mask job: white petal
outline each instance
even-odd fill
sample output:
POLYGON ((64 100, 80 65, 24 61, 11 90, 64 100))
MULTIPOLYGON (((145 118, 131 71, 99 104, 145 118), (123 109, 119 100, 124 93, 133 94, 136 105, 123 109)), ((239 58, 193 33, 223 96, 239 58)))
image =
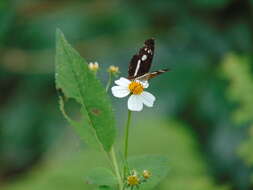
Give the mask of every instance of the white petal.
POLYGON ((151 93, 144 91, 140 96, 142 100, 142 101, 146 106, 151 107, 153 106, 155 99, 155 98, 151 93))
POLYGON ((140 81, 144 88, 148 88, 149 84, 147 80, 143 81, 140 81))
POLYGON ((143 109, 143 105, 142 100, 140 96, 141 95, 131 95, 128 100, 128 109, 132 111, 141 111, 143 109))
POLYGON ((138 82, 142 84, 144 88, 148 88, 149 84, 147 80, 136 80, 136 82, 138 82))
POLYGON ((121 79, 115 81, 116 84, 120 86, 128 87, 128 86, 131 82, 131 81, 123 77, 119 78, 121 79))
POLYGON ((121 86, 113 86, 111 89, 113 96, 120 98, 127 96, 130 92, 128 88, 121 86))

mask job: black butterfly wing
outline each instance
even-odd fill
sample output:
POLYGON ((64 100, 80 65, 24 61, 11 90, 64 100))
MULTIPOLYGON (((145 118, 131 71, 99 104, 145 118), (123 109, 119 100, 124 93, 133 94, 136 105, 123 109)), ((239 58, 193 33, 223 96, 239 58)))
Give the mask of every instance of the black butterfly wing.
POLYGON ((134 78, 134 75, 137 65, 139 59, 139 55, 137 54, 133 56, 129 64, 128 71, 128 78, 134 78))
POLYGON ((128 78, 130 79, 138 77, 143 75, 149 72, 153 58, 154 52, 154 39, 149 39, 144 42, 144 46, 139 50, 139 53, 133 56, 129 64, 128 74, 128 78))

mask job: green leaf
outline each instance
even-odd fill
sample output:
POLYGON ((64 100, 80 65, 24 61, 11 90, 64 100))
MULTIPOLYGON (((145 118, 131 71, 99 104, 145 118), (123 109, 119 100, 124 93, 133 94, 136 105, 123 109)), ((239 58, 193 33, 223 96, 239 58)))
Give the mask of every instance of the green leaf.
POLYGON ((128 162, 130 171, 131 170, 135 170, 141 175, 143 171, 143 170, 147 170, 151 172, 152 174, 152 176, 144 183, 140 185, 140 190, 152 189, 153 188, 161 182, 167 175, 169 167, 168 166, 168 161, 167 157, 158 155, 144 155, 146 156, 131 157, 128 162))
POLYGON ((98 185, 105 188, 105 186, 110 186, 115 185, 117 184, 117 180, 113 173, 109 170, 105 168, 96 168, 92 170, 91 171, 87 177, 87 182, 90 184, 98 185))
POLYGON ((65 118, 69 123, 74 128, 76 132, 79 136, 81 140, 85 141, 87 144, 96 149, 99 150, 99 145, 94 135, 94 130, 90 127, 87 126, 89 125, 85 119, 83 119, 79 122, 73 120, 69 117, 65 111, 64 106, 64 104, 63 97, 59 96, 59 101, 60 109, 62 113, 65 118))
MULTIPOLYGON (((80 104, 81 108, 81 112, 84 118, 88 121, 89 125, 93 130, 94 135, 96 138, 102 145, 105 151, 109 151, 114 141, 116 132, 115 125, 115 120, 113 115, 112 108, 111 104, 105 90, 100 82, 96 77, 93 72, 88 69, 88 65, 86 61, 79 55, 77 51, 72 48, 68 43, 64 37, 63 33, 59 30, 57 30, 56 37, 56 72, 55 76, 56 80, 56 88, 61 89, 64 94, 67 98, 73 98, 76 102, 80 104)), ((80 137, 83 135, 79 133, 80 137)), ((74 124, 71 121, 70 124, 74 124)))

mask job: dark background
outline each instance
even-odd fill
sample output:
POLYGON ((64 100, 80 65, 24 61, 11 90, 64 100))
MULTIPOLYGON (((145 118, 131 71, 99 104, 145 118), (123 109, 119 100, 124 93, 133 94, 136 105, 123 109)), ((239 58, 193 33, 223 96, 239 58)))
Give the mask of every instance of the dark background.
MULTIPOLYGON (((142 45, 145 40, 151 37, 156 38, 156 52, 152 69, 171 68, 171 72, 152 80, 149 90, 158 98, 153 109, 146 108, 134 116, 134 123, 143 127, 133 127, 136 132, 132 134, 132 154, 155 150, 168 154, 171 158, 171 171, 165 182, 156 189, 193 190, 225 189, 238 190, 253 189, 252 165, 253 161, 253 136, 252 132, 253 104, 251 97, 253 81, 252 73, 253 31, 253 0, 194 0, 190 1, 176 0, 117 0, 71 0, 0 0, 0 189, 12 190, 63 189, 91 189, 84 181, 85 172, 92 162, 95 166, 98 160, 103 160, 102 156, 86 147, 72 131, 58 109, 58 100, 54 80, 55 30, 60 27, 70 43, 89 61, 97 61, 100 65, 99 75, 104 83, 107 81, 106 70, 109 65, 120 66, 121 76, 126 76, 128 63, 131 57, 142 45), (234 113, 239 110, 240 114, 239 120, 234 113), (231 67, 234 62, 237 67, 231 67)), ((126 111, 125 102, 112 97, 120 129, 125 120, 126 111)))

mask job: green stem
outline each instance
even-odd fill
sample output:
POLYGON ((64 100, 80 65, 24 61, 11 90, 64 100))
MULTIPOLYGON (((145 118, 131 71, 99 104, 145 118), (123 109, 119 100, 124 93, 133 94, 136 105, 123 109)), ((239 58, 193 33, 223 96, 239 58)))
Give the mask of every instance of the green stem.
POLYGON ((111 149, 111 156, 115 171, 115 173, 117 177, 119 185, 119 189, 121 190, 123 187, 123 183, 121 178, 120 171, 118 165, 116 156, 115 151, 113 146, 111 149))
POLYGON ((125 142, 124 151, 124 155, 125 163, 124 170, 123 174, 124 178, 125 179, 128 166, 127 167, 128 152, 128 144, 129 134, 129 130, 131 118, 131 113, 132 113, 129 109, 128 111, 128 116, 126 125, 125 130, 125 142))
POLYGON ((108 91, 110 86, 112 82, 112 74, 113 73, 109 72, 109 77, 106 87, 106 93, 108 91))

